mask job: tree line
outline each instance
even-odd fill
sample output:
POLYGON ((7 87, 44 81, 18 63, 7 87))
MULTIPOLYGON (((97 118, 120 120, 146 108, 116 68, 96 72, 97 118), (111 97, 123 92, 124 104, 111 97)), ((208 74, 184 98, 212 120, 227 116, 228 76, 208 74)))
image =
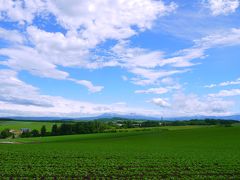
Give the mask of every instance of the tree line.
MULTIPOLYGON (((116 132, 116 129, 141 127, 143 128, 147 127, 170 126, 174 126, 197 125, 218 125, 228 127, 235 123, 239 123, 239 121, 231 120, 212 119, 208 119, 200 120, 196 119, 185 121, 159 121, 149 120, 145 121, 131 120, 127 120, 118 118, 120 119, 114 119, 114 121, 102 121, 96 120, 92 121, 72 122, 63 122, 61 125, 55 124, 52 125, 51 131, 47 131, 45 124, 41 127, 40 131, 36 129, 30 130, 29 129, 24 131, 23 130, 19 137, 36 137, 65 135, 80 134, 84 134, 99 133, 104 132, 108 129, 108 132, 116 132)), ((5 129, 0 132, 0 138, 8 138, 10 137, 15 138, 15 134, 9 129, 5 129)))
POLYGON ((99 121, 89 121, 87 122, 68 123, 62 123, 61 125, 53 124, 51 130, 52 131, 47 131, 46 127, 44 124, 42 127, 40 131, 39 131, 35 129, 31 131, 22 132, 21 137, 30 137, 49 136, 67 135, 80 134, 87 134, 104 132, 108 127, 107 124, 104 123, 99 121))

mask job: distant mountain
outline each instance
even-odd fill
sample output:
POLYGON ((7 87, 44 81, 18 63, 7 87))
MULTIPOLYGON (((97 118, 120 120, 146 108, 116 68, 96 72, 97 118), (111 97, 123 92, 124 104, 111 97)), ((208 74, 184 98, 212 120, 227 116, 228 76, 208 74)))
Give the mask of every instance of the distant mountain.
POLYGON ((200 119, 215 119, 230 120, 236 120, 240 121, 240 115, 233 115, 229 116, 194 116, 178 117, 174 117, 164 118, 164 120, 171 120, 171 121, 175 120, 182 121, 180 120, 185 120, 200 119))
POLYGON ((92 120, 96 119, 109 118, 109 119, 113 118, 117 118, 132 119, 150 120, 161 120, 161 116, 160 118, 157 117, 145 116, 132 113, 130 114, 123 114, 109 113, 105 113, 107 114, 103 114, 95 117, 90 117, 87 119, 92 119, 92 120))
POLYGON ((67 120, 71 121, 76 120, 88 120, 105 119, 119 118, 128 119, 133 119, 150 120, 161 120, 161 118, 146 116, 139 115, 135 114, 127 114, 121 115, 123 114, 110 113, 106 113, 98 116, 86 117, 79 117, 75 118, 67 117, 29 117, 17 116, 1 117, 3 118, 7 118, 17 120, 30 120, 35 121, 33 120, 40 121, 40 120, 44 121, 51 120, 49 121, 58 120, 62 120, 67 121, 67 120))
POLYGON ((165 118, 157 117, 145 116, 132 113, 133 114, 121 114, 111 113, 108 113, 97 116, 89 117, 70 118, 66 117, 27 117, 15 116, 3 117, 1 118, 6 118, 18 120, 25 120, 48 121, 46 120, 52 121, 57 120, 55 121, 62 120, 67 121, 88 120, 105 119, 120 118, 127 119, 146 120, 167 120, 172 121, 176 120, 178 121, 196 119, 214 119, 233 120, 239 120, 240 122, 240 115, 222 116, 195 116, 177 117, 173 117, 165 118))

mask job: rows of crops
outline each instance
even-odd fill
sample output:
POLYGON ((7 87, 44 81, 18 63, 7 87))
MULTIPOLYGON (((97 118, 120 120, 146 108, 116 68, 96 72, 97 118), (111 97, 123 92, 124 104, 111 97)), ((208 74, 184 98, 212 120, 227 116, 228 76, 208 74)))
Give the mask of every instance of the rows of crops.
POLYGON ((210 127, 208 128, 189 129, 166 131, 155 131, 116 133, 66 136, 60 137, 52 137, 29 139, 25 140, 29 143, 15 144, 0 144, 0 179, 12 177, 18 177, 27 178, 40 177, 48 179, 59 179, 63 178, 78 179, 92 179, 101 177, 105 179, 165 179, 170 178, 181 179, 238 179, 240 176, 240 127, 223 128, 217 127, 210 127))

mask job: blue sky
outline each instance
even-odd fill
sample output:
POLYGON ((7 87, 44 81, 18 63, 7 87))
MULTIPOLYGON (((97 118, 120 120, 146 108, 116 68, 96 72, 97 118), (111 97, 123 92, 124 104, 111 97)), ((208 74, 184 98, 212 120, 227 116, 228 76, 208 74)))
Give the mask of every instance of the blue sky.
POLYGON ((131 114, 164 117, 205 115, 221 116, 225 115, 240 114, 240 60, 240 0, 197 0, 193 1, 177 0, 91 0, 87 1, 75 0, 16 0, 0 0, 0 116, 53 116, 76 117, 94 116, 106 113, 131 114))

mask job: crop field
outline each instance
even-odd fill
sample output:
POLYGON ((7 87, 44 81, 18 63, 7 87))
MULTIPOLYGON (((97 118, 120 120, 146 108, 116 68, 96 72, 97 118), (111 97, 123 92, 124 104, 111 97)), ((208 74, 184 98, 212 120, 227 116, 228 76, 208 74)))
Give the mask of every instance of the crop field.
POLYGON ((48 179, 240 179, 240 126, 230 127, 205 127, 199 128, 177 128, 169 130, 165 129, 154 129, 146 131, 137 131, 113 133, 106 133, 79 135, 60 136, 36 138, 27 138, 15 139, 15 144, 0 144, 0 179, 18 178, 27 179, 35 178, 48 179))
POLYGON ((36 122, 28 121, 30 122, 26 121, 0 121, 0 131, 7 128, 9 129, 20 130, 22 128, 28 128, 33 130, 34 129, 40 130, 43 125, 45 125, 47 130, 51 130, 52 125, 56 123, 50 122, 36 122))

